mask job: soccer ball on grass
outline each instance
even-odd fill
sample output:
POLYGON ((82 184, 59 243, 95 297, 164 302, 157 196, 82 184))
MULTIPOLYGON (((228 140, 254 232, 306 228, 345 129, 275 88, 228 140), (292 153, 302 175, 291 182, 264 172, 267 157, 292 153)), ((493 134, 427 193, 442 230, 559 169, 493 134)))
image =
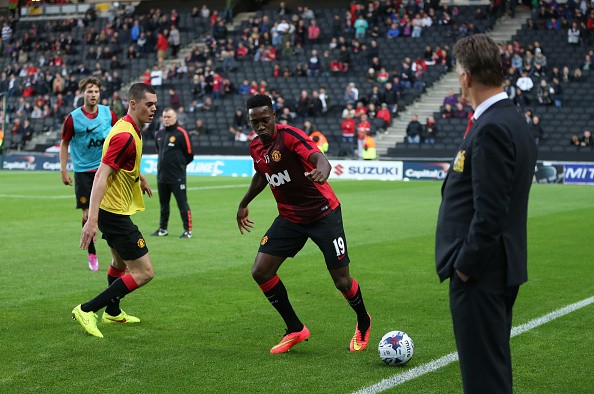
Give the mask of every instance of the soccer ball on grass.
POLYGON ((404 332, 400 331, 391 331, 383 336, 379 343, 378 349, 380 357, 387 365, 404 365, 414 356, 414 343, 410 336, 404 332))

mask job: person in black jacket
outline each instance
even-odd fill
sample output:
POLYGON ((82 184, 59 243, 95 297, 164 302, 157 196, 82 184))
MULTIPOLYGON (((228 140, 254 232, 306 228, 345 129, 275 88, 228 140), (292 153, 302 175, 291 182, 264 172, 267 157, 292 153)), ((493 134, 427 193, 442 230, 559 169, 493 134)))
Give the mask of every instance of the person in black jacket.
POLYGON ((155 136, 156 148, 158 155, 158 171, 157 178, 160 206, 160 228, 151 236, 164 236, 168 235, 167 227, 170 213, 170 198, 172 192, 176 200, 184 227, 184 233, 178 238, 192 238, 192 221, 190 208, 187 201, 186 188, 186 167, 193 159, 192 146, 188 132, 178 125, 176 111, 171 108, 165 108, 162 115, 165 128, 158 131, 155 136))

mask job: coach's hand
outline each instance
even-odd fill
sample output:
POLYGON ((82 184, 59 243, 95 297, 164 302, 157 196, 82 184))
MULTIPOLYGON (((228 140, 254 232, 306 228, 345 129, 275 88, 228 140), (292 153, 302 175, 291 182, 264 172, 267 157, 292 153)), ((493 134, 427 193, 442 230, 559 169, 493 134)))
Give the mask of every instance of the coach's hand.
POLYGON ((254 227, 253 224, 255 223, 248 218, 249 212, 249 208, 247 207, 243 208, 239 206, 237 214, 237 219, 238 227, 242 235, 243 234, 245 229, 248 233, 252 231, 250 229, 254 227))
POLYGON ((97 239, 98 230, 97 223, 89 220, 85 224, 82 230, 80 243, 79 247, 86 250, 91 242, 96 243, 97 239))
POLYGON ((140 187, 143 193, 144 194, 148 194, 149 197, 152 197, 153 195, 152 191, 148 182, 146 178, 143 174, 140 174, 140 187))

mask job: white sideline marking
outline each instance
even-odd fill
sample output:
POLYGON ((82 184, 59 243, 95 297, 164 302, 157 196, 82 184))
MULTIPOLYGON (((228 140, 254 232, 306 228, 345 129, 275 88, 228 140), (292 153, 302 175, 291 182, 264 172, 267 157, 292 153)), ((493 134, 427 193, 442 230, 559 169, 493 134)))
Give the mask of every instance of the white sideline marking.
MULTIPOLYGON (((430 362, 413 368, 407 371, 385 379, 375 384, 359 390, 354 394, 365 394, 378 393, 391 388, 428 373, 436 370, 458 360, 458 353, 454 352, 430 362)), ((524 324, 512 328, 511 333, 511 337, 518 335, 550 321, 563 316, 574 311, 590 304, 594 303, 594 296, 591 297, 552 312, 548 314, 524 324)))
MULTIPOLYGON (((16 195, 12 195, 0 194, 0 198, 10 198, 33 199, 56 199, 71 198, 75 195, 53 196, 38 196, 16 195)), ((192 187, 186 189, 188 190, 200 190, 221 189, 241 187, 246 187, 250 184, 241 184, 239 185, 230 185, 214 186, 196 187, 192 187)), ((159 192, 157 190, 153 190, 154 195, 159 192)))

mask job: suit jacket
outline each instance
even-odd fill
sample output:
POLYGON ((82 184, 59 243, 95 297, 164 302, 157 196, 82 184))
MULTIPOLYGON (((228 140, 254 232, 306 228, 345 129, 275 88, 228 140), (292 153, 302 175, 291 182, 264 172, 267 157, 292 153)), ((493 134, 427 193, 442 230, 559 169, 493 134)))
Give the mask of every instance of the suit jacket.
POLYGON ((457 269, 471 278, 479 279, 490 263, 504 259, 507 269, 507 286, 520 285, 527 280, 527 211, 528 199, 536 162, 536 146, 530 130, 523 116, 518 113, 511 100, 505 99, 492 105, 477 119, 460 146, 456 157, 452 163, 442 186, 442 201, 439 211, 436 233, 435 254, 437 272, 441 281, 451 277, 457 269))

